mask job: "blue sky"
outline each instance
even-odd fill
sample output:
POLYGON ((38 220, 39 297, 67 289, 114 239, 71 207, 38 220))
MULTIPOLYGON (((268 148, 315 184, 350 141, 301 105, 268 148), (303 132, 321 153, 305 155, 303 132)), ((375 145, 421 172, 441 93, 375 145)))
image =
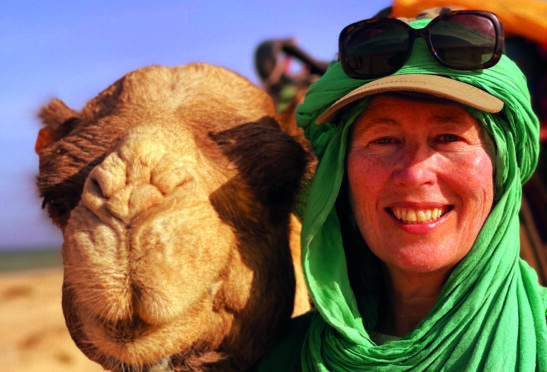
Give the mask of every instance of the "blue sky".
POLYGON ((0 250, 53 247, 61 245, 61 234, 47 219, 35 190, 34 181, 38 166, 38 159, 33 150, 40 123, 36 117, 39 108, 53 98, 58 98, 77 111, 90 99, 127 72, 151 64, 174 65, 192 62, 206 62, 230 68, 257 83, 253 62, 254 48, 262 41, 270 38, 295 37, 301 47, 319 59, 328 60, 335 58, 338 34, 345 25, 371 16, 392 3, 386 0, 318 1, 297 1, 293 0, 263 1, 188 0, 184 1, 10 1, 4 4, 0 13, 0 175, 0 250))

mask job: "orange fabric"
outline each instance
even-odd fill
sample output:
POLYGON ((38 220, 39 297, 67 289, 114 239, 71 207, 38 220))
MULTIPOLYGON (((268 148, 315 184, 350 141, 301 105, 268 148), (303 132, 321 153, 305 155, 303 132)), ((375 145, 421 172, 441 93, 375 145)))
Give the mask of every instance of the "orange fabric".
POLYGON ((506 36, 519 35, 540 43, 547 42, 547 1, 537 0, 467 0, 394 0, 393 4, 392 13, 393 17, 414 17, 423 10, 436 7, 443 6, 459 9, 468 9, 485 10, 493 12, 499 17, 503 24, 506 36))

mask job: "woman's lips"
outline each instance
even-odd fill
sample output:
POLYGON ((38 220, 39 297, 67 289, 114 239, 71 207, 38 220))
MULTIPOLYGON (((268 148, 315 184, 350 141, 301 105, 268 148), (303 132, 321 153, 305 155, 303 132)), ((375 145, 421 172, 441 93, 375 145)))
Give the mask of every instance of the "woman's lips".
POLYGON ((454 207, 450 205, 439 207, 424 208, 412 207, 390 207, 386 208, 389 214, 396 218, 400 222, 404 224, 428 224, 436 221, 440 219, 454 207))

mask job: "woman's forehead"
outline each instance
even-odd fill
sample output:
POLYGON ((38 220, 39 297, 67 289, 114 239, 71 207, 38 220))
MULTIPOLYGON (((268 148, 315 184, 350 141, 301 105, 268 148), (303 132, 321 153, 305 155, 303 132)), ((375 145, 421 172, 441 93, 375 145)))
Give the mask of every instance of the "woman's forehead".
POLYGON ((355 121, 355 125, 360 125, 381 122, 399 124, 407 120, 421 120, 429 122, 432 124, 453 123, 469 124, 471 122, 480 124, 476 118, 463 108, 465 107, 458 103, 444 99, 439 99, 427 97, 402 95, 397 93, 388 93, 375 96, 355 121))
POLYGON ((383 99, 391 97, 396 99, 400 99, 420 103, 427 103, 443 105, 463 107, 461 103, 442 97, 437 96, 430 94, 418 92, 408 91, 397 91, 395 92, 387 92, 379 94, 373 96, 371 102, 377 100, 378 98, 383 99))

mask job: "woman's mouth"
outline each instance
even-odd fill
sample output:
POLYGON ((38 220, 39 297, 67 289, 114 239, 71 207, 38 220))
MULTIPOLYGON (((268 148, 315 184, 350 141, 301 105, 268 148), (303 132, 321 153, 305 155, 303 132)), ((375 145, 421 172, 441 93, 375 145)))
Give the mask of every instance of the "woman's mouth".
POLYGON ((453 206, 447 206, 439 208, 405 208, 395 207, 387 208, 388 213, 389 213, 399 221, 405 224, 414 224, 429 223, 438 220, 448 212, 453 209, 453 206))

